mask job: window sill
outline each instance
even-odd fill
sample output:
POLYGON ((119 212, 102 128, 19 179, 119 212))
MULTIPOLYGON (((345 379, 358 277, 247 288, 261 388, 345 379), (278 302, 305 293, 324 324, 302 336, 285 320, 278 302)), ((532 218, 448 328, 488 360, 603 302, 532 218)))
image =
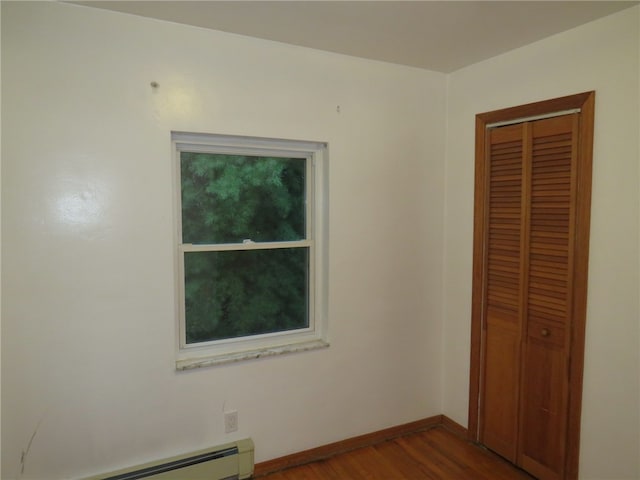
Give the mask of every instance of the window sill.
POLYGON ((322 340, 312 340, 310 341, 254 349, 246 351, 220 354, 211 354, 204 356, 183 358, 176 360, 176 370, 187 370, 233 363, 261 358, 291 353, 301 352, 325 348, 329 347, 329 342, 322 340))

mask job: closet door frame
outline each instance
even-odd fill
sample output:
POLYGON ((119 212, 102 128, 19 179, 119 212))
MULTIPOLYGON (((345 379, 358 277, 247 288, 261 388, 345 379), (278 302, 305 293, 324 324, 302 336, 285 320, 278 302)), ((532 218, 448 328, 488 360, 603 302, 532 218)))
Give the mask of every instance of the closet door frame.
POLYGON ((487 125, 502 122, 511 122, 532 117, 543 116, 574 109, 581 109, 578 137, 578 149, 576 219, 574 244, 575 248, 572 317, 570 347, 568 418, 566 444, 565 475, 567 479, 578 479, 578 473, 585 333, 586 318, 590 220, 593 135, 595 92, 591 91, 549 100, 478 114, 476 118, 475 159, 475 175, 473 257, 470 376, 468 432, 470 439, 476 442, 480 440, 480 402, 483 358, 483 294, 485 286, 484 264, 485 230, 487 214, 486 207, 486 133, 487 125))

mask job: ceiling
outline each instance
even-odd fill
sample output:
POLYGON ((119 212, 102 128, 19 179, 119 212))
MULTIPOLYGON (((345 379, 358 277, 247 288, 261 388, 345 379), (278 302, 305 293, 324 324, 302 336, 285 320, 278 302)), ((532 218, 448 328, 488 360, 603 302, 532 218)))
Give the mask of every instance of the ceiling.
POLYGON ((620 1, 267 1, 93 1, 73 3, 281 42, 355 56, 444 72, 450 72, 635 5, 640 2, 620 1))

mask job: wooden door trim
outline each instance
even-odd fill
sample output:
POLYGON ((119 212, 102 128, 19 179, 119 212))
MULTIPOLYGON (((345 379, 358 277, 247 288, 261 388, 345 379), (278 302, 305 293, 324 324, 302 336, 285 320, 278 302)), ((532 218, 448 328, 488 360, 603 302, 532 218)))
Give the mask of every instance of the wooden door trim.
POLYGON ((595 92, 591 91, 549 100, 483 113, 476 115, 475 138, 475 173, 472 294, 470 375, 468 433, 471 440, 478 441, 480 433, 479 405, 482 362, 482 323, 484 278, 483 272, 485 241, 484 236, 487 213, 485 209, 486 183, 486 124, 513 120, 577 108, 581 109, 579 132, 579 157, 577 174, 578 188, 576 203, 576 234, 573 240, 575 251, 571 339, 571 357, 569 371, 569 406, 567 440, 567 452, 565 470, 567 479, 578 479, 578 474, 585 335, 591 194, 593 134, 594 118, 595 92))

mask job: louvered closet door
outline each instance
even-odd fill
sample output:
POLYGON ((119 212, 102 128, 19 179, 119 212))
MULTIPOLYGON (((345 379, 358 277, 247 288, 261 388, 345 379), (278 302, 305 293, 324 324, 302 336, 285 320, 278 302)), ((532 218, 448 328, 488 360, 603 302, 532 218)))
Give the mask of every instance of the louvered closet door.
POLYGON ((483 378, 480 399, 480 440, 488 447, 542 479, 562 479, 565 461, 568 394, 568 374, 571 297, 572 242, 575 219, 575 185, 577 113, 554 118, 490 129, 487 133, 487 197, 483 313, 484 323, 483 378))
POLYGON ((523 189, 524 126, 521 124, 489 130, 487 143, 488 167, 488 216, 485 231, 488 235, 485 254, 485 351, 484 382, 481 400, 481 442, 503 456, 515 463, 517 452, 517 428, 521 354, 522 320, 522 288, 523 280, 522 267, 523 219, 524 214, 523 189))
POLYGON ((575 218, 575 197, 578 115, 574 114, 535 122, 532 126, 529 215, 526 273, 526 328, 522 391, 520 443, 521 447, 520 464, 537 477, 545 479, 563 479, 568 407, 568 385, 571 321, 573 254, 573 245, 575 218))

